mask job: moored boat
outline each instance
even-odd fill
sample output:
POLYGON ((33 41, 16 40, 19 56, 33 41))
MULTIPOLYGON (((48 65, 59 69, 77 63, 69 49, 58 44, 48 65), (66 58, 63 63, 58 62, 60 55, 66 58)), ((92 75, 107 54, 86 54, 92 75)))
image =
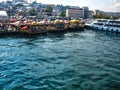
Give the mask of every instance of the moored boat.
POLYGON ((19 35, 25 35, 23 34, 27 35, 31 35, 42 34, 60 32, 65 32, 76 31, 80 31, 84 29, 84 23, 83 23, 79 20, 69 20, 71 21, 59 20, 58 19, 53 22, 50 21, 48 22, 47 23, 42 21, 43 22, 28 21, 18 21, 9 23, 2 25, 1 26, 0 30, 0 34, 7 35, 16 35, 14 34, 19 35))
POLYGON ((90 24, 85 24, 87 28, 98 30, 105 31, 118 32, 120 32, 120 20, 113 20, 103 19, 100 19, 96 20, 90 24))

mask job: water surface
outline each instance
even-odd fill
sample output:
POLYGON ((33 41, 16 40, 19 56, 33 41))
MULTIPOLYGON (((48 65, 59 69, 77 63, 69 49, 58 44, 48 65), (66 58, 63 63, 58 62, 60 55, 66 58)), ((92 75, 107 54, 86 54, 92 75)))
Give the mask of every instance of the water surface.
POLYGON ((0 90, 120 90, 120 34, 113 33, 109 32, 99 32, 90 30, 86 30, 82 32, 59 33, 30 37, 1 37, 0 40, 0 90))

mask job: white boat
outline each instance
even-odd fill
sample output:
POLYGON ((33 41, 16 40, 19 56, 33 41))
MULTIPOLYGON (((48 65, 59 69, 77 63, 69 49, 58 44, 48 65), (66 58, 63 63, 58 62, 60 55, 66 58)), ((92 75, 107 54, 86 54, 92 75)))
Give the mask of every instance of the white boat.
POLYGON ((112 31, 115 32, 120 32, 120 20, 114 20, 102 19, 98 19, 94 21, 90 24, 86 24, 87 27, 90 28, 98 30, 112 31))

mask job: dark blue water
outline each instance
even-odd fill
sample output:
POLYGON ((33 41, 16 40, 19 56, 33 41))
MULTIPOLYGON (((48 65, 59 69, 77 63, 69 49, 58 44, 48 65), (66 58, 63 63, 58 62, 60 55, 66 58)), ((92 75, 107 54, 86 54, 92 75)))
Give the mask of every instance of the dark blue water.
POLYGON ((86 30, 83 32, 78 32, 64 33, 54 34, 44 35, 32 37, 6 37, 0 38, 0 90, 120 90, 120 34, 113 33, 107 32, 98 32, 90 30, 86 30))

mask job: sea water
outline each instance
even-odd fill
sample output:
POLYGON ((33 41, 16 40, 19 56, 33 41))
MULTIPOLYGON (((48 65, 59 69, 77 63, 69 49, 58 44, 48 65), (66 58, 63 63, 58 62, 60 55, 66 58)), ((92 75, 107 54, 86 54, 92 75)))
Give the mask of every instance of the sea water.
POLYGON ((1 37, 0 40, 0 90, 120 90, 120 34, 118 33, 105 32, 101 32, 90 30, 85 30, 81 32, 54 33, 45 35, 44 35, 28 37, 1 37))

